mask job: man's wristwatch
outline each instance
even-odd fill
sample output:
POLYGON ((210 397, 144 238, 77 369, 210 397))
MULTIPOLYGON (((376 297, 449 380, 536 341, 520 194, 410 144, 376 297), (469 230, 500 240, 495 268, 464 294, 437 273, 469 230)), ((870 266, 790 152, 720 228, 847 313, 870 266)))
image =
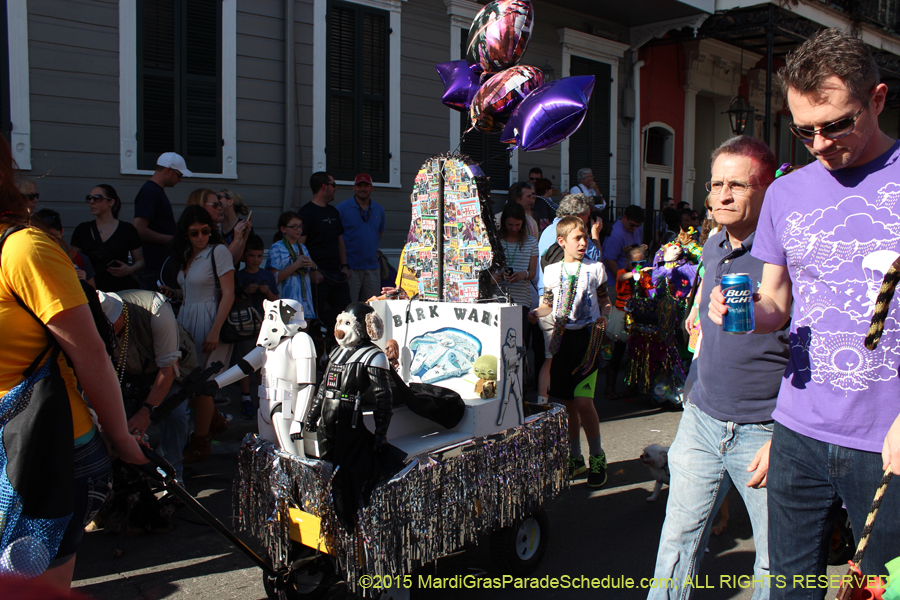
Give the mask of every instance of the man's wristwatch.
POLYGON ((143 407, 148 409, 149 414, 152 419, 154 412, 157 407, 146 402, 143 402, 143 407))

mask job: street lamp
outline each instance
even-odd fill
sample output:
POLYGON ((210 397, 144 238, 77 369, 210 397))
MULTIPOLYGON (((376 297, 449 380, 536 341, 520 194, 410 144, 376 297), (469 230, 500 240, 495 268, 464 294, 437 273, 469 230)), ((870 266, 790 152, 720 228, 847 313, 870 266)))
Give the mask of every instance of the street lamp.
POLYGON ((541 69, 542 73, 544 77, 544 81, 547 82, 554 80, 555 70, 549 62, 549 59, 545 59, 545 65, 541 69))
POLYGON ((732 100, 728 110, 721 114, 728 114, 731 128, 734 135, 742 135, 748 124, 752 120, 755 110, 747 101, 743 95, 739 95, 732 100))

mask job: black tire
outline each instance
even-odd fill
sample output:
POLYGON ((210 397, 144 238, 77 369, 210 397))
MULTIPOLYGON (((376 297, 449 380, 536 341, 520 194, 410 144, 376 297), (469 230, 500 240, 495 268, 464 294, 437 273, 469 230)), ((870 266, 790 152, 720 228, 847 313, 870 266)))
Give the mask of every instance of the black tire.
MULTIPOLYGON (((319 600, 325 597, 336 580, 331 559, 326 556, 320 556, 315 560, 301 568, 291 573, 286 586, 281 588, 267 574, 263 572, 263 582, 267 597, 271 600, 319 600)), ((303 554, 298 553, 295 557, 292 552, 291 560, 295 560, 303 554)))
POLYGON ((856 546, 848 514, 845 508, 841 508, 835 526, 835 528, 829 548, 828 565, 846 565, 848 561, 852 559, 855 553, 856 546))
POLYGON ((523 576, 532 573, 539 565, 546 551, 549 540, 549 522, 546 514, 541 508, 510 526, 491 533, 490 548, 492 557, 497 567, 505 574, 523 576))

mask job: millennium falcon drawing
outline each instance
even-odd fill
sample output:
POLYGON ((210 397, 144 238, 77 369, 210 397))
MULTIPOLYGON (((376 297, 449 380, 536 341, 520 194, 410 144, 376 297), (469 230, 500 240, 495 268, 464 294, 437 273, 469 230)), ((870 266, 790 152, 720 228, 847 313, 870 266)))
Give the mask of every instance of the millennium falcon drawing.
POLYGON ((445 328, 419 336, 412 339, 409 347, 414 354, 410 370, 412 375, 418 377, 424 383, 433 383, 447 379, 462 376, 470 371, 474 362, 481 353, 482 344, 476 337, 455 328, 445 328))

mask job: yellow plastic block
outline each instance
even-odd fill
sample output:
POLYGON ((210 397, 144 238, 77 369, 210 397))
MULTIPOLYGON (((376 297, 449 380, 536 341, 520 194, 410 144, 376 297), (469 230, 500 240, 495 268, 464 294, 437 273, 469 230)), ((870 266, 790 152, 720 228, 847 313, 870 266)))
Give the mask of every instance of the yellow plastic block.
POLYGON ((331 536, 325 535, 324 537, 320 536, 321 528, 321 518, 296 508, 289 508, 290 520, 290 537, 294 541, 328 554, 333 555, 332 542, 331 536))

